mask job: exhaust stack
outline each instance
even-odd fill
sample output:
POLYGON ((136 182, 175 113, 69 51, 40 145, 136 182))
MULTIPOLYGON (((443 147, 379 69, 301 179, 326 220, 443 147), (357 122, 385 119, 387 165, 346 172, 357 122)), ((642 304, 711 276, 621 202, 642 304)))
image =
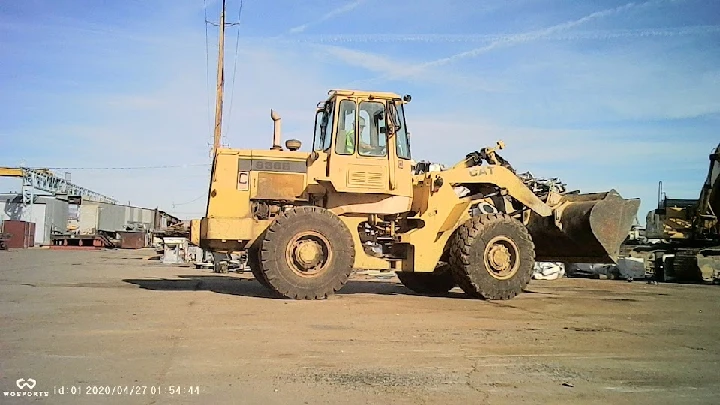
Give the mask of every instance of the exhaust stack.
POLYGON ((270 150, 283 150, 281 144, 280 145, 281 139, 281 119, 280 115, 275 112, 275 111, 271 109, 271 117, 274 122, 273 139, 273 144, 270 150))

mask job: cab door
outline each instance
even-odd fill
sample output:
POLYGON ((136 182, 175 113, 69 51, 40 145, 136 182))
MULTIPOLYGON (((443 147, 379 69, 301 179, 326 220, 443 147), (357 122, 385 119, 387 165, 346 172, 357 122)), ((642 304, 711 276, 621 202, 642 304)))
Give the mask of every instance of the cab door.
POLYGON ((382 100, 371 100, 359 97, 341 99, 338 104, 336 130, 333 145, 333 152, 328 160, 329 177, 336 190, 340 192, 383 194, 392 194, 390 180, 390 169, 391 152, 388 147, 388 139, 385 104, 382 100))
POLYGON ((318 106, 316 113, 312 152, 310 154, 307 161, 307 186, 306 193, 321 195, 325 193, 325 188, 317 182, 328 178, 328 159, 332 151, 333 125, 335 113, 334 104, 334 100, 329 100, 321 106, 318 106))
POLYGON ((413 193, 412 178, 413 176, 409 137, 404 114, 404 105, 402 101, 397 100, 388 102, 389 132, 390 132, 389 141, 391 154, 389 160, 390 188, 390 192, 395 195, 412 197, 413 193))

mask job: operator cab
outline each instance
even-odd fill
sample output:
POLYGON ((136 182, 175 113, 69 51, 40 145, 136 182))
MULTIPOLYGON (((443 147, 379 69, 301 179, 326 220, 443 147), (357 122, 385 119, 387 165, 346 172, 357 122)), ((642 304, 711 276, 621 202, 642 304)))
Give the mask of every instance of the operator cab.
POLYGON ((309 171, 319 176, 321 170, 338 192, 373 192, 377 193, 411 195, 409 179, 400 179, 411 175, 411 158, 409 140, 404 114, 404 105, 412 98, 408 95, 402 97, 394 93, 376 92, 365 92, 350 90, 330 90, 328 99, 318 105, 315 122, 315 130, 309 171))

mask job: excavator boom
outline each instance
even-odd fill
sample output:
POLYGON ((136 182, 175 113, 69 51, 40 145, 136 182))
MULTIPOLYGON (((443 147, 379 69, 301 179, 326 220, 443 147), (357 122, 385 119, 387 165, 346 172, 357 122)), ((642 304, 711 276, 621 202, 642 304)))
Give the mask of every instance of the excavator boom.
POLYGON ((709 167, 705 183, 703 185, 698 202, 698 218, 710 218, 714 217, 716 221, 720 215, 720 143, 715 150, 709 157, 709 167))

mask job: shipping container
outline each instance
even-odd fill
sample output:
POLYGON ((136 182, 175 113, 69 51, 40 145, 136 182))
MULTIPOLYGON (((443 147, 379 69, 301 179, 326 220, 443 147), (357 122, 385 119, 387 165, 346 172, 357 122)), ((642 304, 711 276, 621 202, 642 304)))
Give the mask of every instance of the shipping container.
POLYGON ((10 235, 9 239, 6 243, 8 248, 27 248, 35 246, 35 224, 30 222, 14 220, 4 220, 2 226, 2 232, 10 235))

